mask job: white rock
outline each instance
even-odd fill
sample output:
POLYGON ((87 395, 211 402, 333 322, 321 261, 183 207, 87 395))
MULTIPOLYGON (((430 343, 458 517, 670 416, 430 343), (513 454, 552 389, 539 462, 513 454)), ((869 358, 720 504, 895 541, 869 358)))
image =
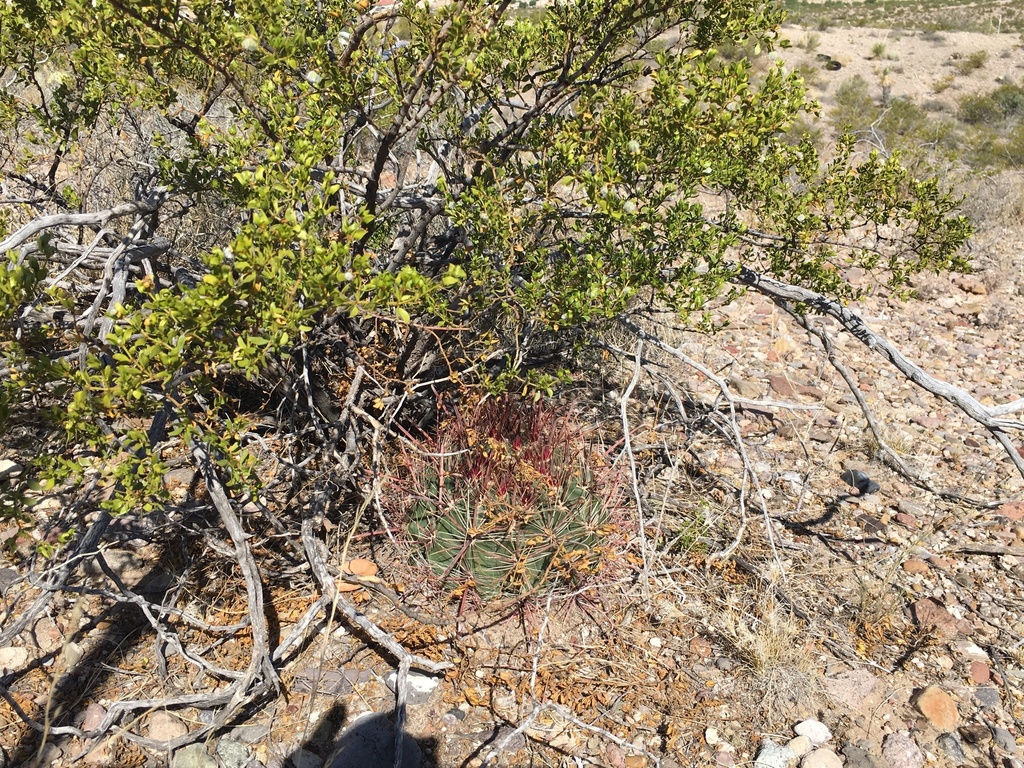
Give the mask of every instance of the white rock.
POLYGON ((808 719, 795 726, 794 731, 797 735, 806 736, 814 746, 819 746, 829 741, 832 737, 831 731, 825 725, 818 721, 813 719, 808 719))
POLYGON ((30 657, 28 649, 21 647, 9 646, 11 647, 0 648, 0 671, 16 671, 24 667, 28 664, 30 657))
POLYGON ((801 762, 801 768, 843 768, 843 760, 834 752, 830 749, 826 748, 820 748, 806 755, 801 762))
POLYGON ((709 727, 705 732, 705 740, 708 746, 713 746, 720 744, 721 740, 717 729, 709 727))
MULTIPOLYGON (((415 705, 426 703, 440 683, 440 678, 427 675, 416 672, 410 672, 407 677, 408 691, 408 704, 415 705)), ((385 681, 388 687, 394 691, 397 679, 397 672, 393 671, 386 676, 385 681)))
POLYGON ((810 752, 812 748, 811 740, 807 736, 801 735, 790 740, 787 745, 797 756, 803 756, 810 752))
POLYGON ((797 756, 789 747, 778 745, 769 739, 765 739, 755 759, 754 768, 791 768, 797 761, 797 756))

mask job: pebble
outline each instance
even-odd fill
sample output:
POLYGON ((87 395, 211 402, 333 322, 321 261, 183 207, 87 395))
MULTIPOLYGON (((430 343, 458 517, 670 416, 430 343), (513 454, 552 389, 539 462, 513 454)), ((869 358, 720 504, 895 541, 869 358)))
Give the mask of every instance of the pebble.
MULTIPOLYGON (((408 691, 407 704, 414 706, 427 703, 440 683, 441 678, 412 671, 407 675, 408 691)), ((385 677, 385 683, 392 691, 396 688, 397 672, 393 671, 385 677)))
POLYGON ((63 662, 68 670, 76 666, 84 656, 85 652, 81 645, 72 641, 68 641, 64 647, 63 654, 63 662))
POLYGON ((226 738, 219 740, 216 751, 217 756, 221 763, 221 768, 245 768, 249 759, 249 749, 242 743, 226 738))
POLYGON ((983 709, 990 709, 999 706, 1001 702, 1000 694, 996 688, 989 686, 982 686, 974 690, 974 698, 983 709))
POLYGON ((901 731, 885 736, 882 749, 883 757, 889 768, 919 768, 924 764, 925 758, 922 752, 907 731, 901 731))
POLYGON ((989 682, 991 678, 991 671, 988 665, 983 662, 975 661, 969 665, 969 674, 973 682, 979 685, 983 685, 989 682))
POLYGON ((955 702, 947 693, 937 686, 933 685, 927 687, 916 697, 914 704, 917 709, 928 721, 933 727, 943 732, 951 731, 958 725, 959 715, 955 702))
POLYGON ((0 672, 11 672, 16 671, 24 667, 29 663, 30 655, 28 649, 18 646, 8 646, 10 647, 0 648, 0 672))
POLYGON ((801 768, 843 768, 843 761, 835 752, 827 748, 820 748, 811 752, 804 757, 801 763, 801 768))
POLYGON ((718 732, 715 728, 710 727, 705 730, 705 742, 710 746, 715 746, 721 742, 721 739, 718 732))
POLYGON ((790 740, 786 746, 790 748, 797 756, 801 757, 810 752, 812 748, 812 744, 809 738, 803 734, 790 740))
POLYGON ((994 727, 992 730, 995 743, 1000 749, 1015 755, 1017 751, 1017 745, 1013 735, 1009 730, 1001 727, 994 727))
POLYGON ((207 753, 205 746, 201 744, 190 744, 176 751, 171 762, 171 768, 218 768, 217 761, 207 753))
POLYGON ((754 768, 790 768, 797 762, 797 755, 790 749, 786 746, 779 745, 769 739, 765 739, 762 743, 761 748, 756 757, 754 764, 754 768))
POLYGON ((963 749, 960 738, 956 733, 942 733, 936 740, 936 744, 940 750, 944 752, 951 761, 957 765, 962 765, 966 760, 966 756, 963 749))
MULTIPOLYGON (((98 729, 107 713, 103 706, 94 702, 87 707, 81 725, 81 729, 86 732, 98 729)), ((108 740, 104 739, 84 757, 84 762, 89 765, 111 765, 114 760, 108 745, 108 740)))
POLYGON ((171 741, 187 734, 189 729, 181 720, 172 713, 158 710, 150 714, 147 734, 148 738, 160 741, 171 741))
POLYGON ((813 746, 819 746, 825 743, 832 739, 832 733, 824 724, 814 719, 807 719, 798 724, 794 728, 794 732, 799 736, 806 736, 813 746))

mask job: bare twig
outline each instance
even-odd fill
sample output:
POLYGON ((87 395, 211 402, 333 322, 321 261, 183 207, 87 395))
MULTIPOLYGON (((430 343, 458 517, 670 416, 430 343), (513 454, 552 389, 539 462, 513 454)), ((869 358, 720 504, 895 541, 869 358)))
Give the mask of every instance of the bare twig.
POLYGON ((832 317, 861 342, 887 359, 912 383, 952 404, 968 417, 985 427, 1000 444, 1020 474, 1024 477, 1024 458, 1007 434, 1009 430, 1024 430, 1024 422, 1006 419, 1002 416, 1024 410, 1024 399, 992 408, 986 407, 964 390, 932 376, 904 355, 888 340, 870 329, 858 315, 838 303, 814 291, 776 280, 739 265, 735 281, 761 293, 776 302, 804 303, 814 311, 832 317))

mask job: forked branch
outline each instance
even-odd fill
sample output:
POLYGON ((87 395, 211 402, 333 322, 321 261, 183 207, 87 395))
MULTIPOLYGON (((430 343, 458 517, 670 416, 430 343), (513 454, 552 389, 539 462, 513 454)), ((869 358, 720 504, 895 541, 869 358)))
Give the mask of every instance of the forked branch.
POLYGON ((912 383, 952 404, 971 419, 985 427, 1001 445, 1020 474, 1024 477, 1024 458, 1012 441, 1008 432, 1012 430, 1024 431, 1024 422, 1005 418, 1006 415, 1024 410, 1024 398, 992 408, 986 407, 966 391, 932 376, 898 350, 891 342, 868 327, 860 316, 833 300, 811 290, 781 282, 741 266, 734 280, 739 284, 749 287, 785 307, 790 304, 804 304, 814 312, 832 317, 845 329, 869 348, 887 359, 912 383))

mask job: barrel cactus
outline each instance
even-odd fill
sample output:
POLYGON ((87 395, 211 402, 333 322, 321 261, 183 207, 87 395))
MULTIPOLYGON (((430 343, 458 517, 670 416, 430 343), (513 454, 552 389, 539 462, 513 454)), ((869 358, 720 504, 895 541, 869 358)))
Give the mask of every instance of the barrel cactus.
POLYGON ((612 519, 618 504, 618 486, 588 444, 584 430, 570 417, 544 404, 501 398, 480 403, 465 416, 452 413, 435 435, 403 455, 406 473, 405 519, 410 539, 445 589, 470 586, 485 600, 501 594, 523 595, 553 583, 576 584, 598 571, 608 559, 610 538, 616 529, 612 519))

